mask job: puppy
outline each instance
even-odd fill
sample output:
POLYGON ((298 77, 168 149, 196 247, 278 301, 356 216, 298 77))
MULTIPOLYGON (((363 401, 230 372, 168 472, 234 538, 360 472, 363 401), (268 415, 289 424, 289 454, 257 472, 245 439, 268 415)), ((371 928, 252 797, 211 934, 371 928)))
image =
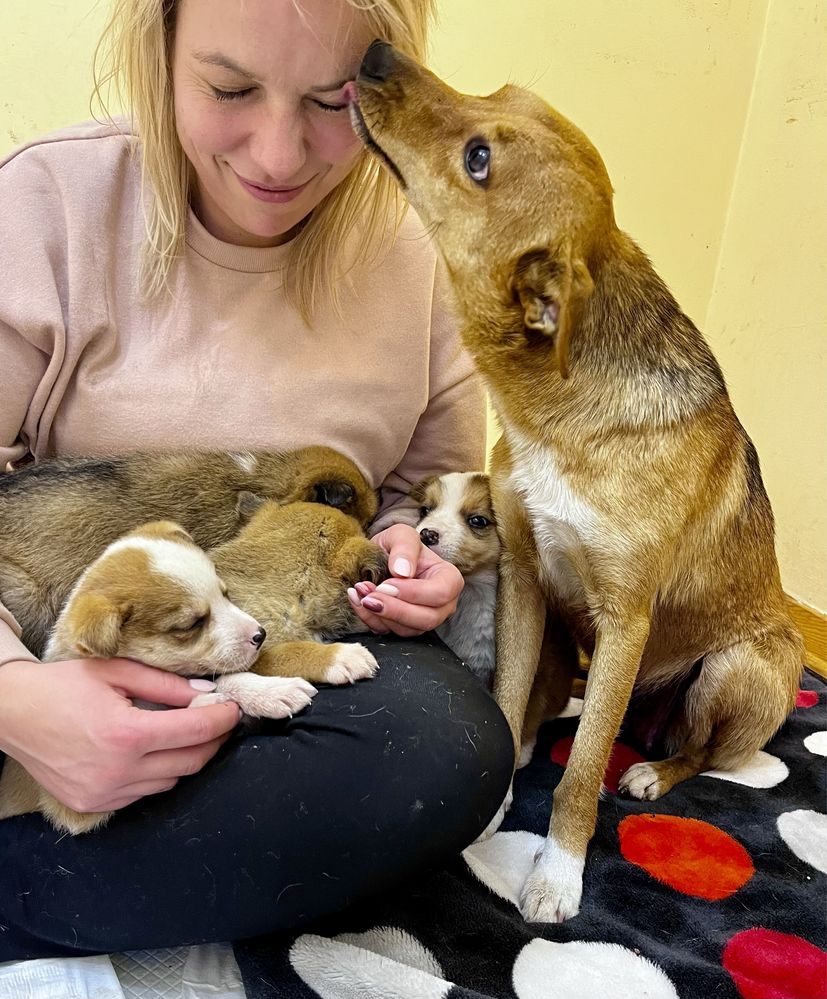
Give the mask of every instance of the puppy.
POLYGON ((423 544, 433 549, 440 557, 457 566, 466 582, 454 614, 436 630, 437 634, 487 688, 491 688, 495 663, 494 615, 497 589, 497 567, 500 551, 487 476, 483 473, 470 472, 428 477, 416 483, 409 495, 420 506, 420 519, 416 526, 423 544))
POLYGON ((773 519, 754 447, 733 411, 720 370, 701 334, 681 310, 640 249, 614 222, 611 184, 599 154, 583 133, 537 97, 511 85, 486 98, 462 96, 383 42, 367 51, 356 85, 347 86, 353 122, 367 146, 391 172, 433 235, 451 276, 466 345, 484 377, 504 431, 492 458, 492 494, 501 543, 494 693, 509 721, 519 757, 521 729, 542 646, 544 622, 551 637, 544 667, 567 689, 577 661, 572 632, 592 657, 583 712, 566 772, 556 790, 549 834, 521 894, 521 912, 532 921, 563 921, 579 912, 586 848, 593 833, 601 784, 612 744, 634 687, 647 692, 677 683, 701 662, 669 734, 669 759, 634 765, 623 778, 622 788, 637 799, 654 799, 701 770, 738 768, 771 738, 793 706, 803 659, 802 642, 787 613, 774 550, 773 519))
POLYGON ((366 526, 377 510, 377 496, 353 462, 328 447, 310 447, 291 452, 214 452, 134 453, 127 456, 46 461, 0 476, 0 600, 21 624, 23 644, 40 656, 61 608, 78 577, 112 542, 146 522, 161 519, 174 521, 188 531, 199 546, 208 549, 234 537, 242 522, 239 506, 248 493, 280 502, 313 501, 337 507, 366 526))
MULTIPOLYGON (((495 621, 498 569, 501 547, 497 534, 488 476, 478 471, 428 477, 416 484, 410 492, 411 498, 420 505, 420 519, 417 525, 422 542, 462 571, 465 583, 455 614, 436 630, 444 642, 469 668, 486 687, 491 689, 496 661, 495 621)), ((524 721, 521 742, 520 767, 530 762, 540 725, 544 721, 576 712, 580 702, 568 704, 568 690, 548 670, 540 669, 535 679, 524 721)), ((550 625, 546 627, 541 663, 545 663, 548 647, 555 657, 555 646, 568 637, 556 633, 550 625)))
MULTIPOLYGON (((171 522, 152 522, 116 541, 83 573, 70 594, 47 645, 43 659, 52 662, 81 657, 129 657, 172 672, 195 676, 218 675, 217 698, 235 700, 247 714, 280 718, 306 707, 316 690, 303 679, 262 678, 249 673, 264 642, 266 631, 253 617, 231 602, 213 563, 180 526, 171 522)), ((69 809, 36 783, 18 761, 8 757, 0 777, 0 819, 34 810, 41 811, 58 830, 78 834, 107 822, 110 812, 82 813, 69 809)))

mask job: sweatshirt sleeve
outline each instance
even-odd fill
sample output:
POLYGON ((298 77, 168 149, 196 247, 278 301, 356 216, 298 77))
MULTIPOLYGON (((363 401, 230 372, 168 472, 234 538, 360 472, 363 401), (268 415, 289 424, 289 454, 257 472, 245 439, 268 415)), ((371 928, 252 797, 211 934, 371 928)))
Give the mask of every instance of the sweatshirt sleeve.
POLYGON ((380 510, 370 529, 371 536, 396 523, 415 524, 419 513, 408 494, 413 485, 425 476, 460 471, 479 471, 485 468, 486 444, 485 397, 481 380, 470 357, 461 344, 456 320, 450 306, 450 291, 443 265, 439 261, 435 271, 431 315, 428 405, 419 420, 404 458, 382 483, 380 510))
POLYGON ((65 337, 66 233, 65 216, 57 187, 46 163, 33 150, 25 150, 0 165, 0 244, 3 260, 0 270, 0 474, 8 463, 18 461, 35 448, 38 426, 47 406, 54 405, 53 390, 61 362, 65 337))

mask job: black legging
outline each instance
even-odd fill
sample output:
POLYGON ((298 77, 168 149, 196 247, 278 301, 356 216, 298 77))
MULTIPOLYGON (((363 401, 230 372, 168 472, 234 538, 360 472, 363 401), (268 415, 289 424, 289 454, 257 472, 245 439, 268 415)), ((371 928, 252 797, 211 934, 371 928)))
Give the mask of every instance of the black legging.
POLYGON ((416 639, 362 638, 382 665, 376 678, 347 688, 321 688, 310 707, 291 720, 266 723, 261 733, 231 740, 199 774, 180 781, 173 791, 146 798, 119 812, 104 829, 77 837, 60 836, 37 814, 0 821, 0 961, 232 940, 294 928, 388 888, 449 858, 474 840, 501 805, 511 774, 513 751, 507 724, 492 698, 435 637, 416 639))

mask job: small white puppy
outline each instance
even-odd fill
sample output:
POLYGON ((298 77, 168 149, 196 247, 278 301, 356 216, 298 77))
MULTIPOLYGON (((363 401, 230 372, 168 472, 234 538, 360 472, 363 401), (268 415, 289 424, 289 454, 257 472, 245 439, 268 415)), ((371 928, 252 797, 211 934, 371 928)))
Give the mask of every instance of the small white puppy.
POLYGON ((500 549, 487 476, 479 471, 428 477, 416 484, 409 495, 420 505, 420 518, 416 526, 423 543, 460 570, 465 580, 465 585, 454 614, 436 630, 441 639, 469 668, 487 688, 491 688, 495 663, 495 626, 494 622, 500 549))

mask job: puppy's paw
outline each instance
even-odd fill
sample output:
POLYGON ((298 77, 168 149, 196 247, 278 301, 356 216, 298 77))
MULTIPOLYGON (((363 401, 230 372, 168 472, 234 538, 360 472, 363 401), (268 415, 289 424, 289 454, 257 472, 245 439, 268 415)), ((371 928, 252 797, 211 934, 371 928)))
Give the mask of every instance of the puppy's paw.
POLYGON ((378 584, 389 578, 389 573, 387 553, 377 545, 370 543, 364 547, 362 555, 359 561, 359 579, 353 582, 366 581, 378 584))
POLYGON ((378 669, 378 663, 372 654, 363 646, 359 644, 337 643, 330 648, 336 650, 333 660, 324 675, 323 682, 334 684, 341 684, 352 683, 358 680, 372 678, 378 669))
MULTIPOLYGON (((257 718, 268 718, 277 719, 289 717, 308 706, 312 698, 317 692, 316 688, 305 680, 297 677, 261 676, 250 673, 238 673, 221 676, 217 680, 217 694, 226 695, 225 699, 236 702, 244 714, 257 718)), ((205 695, 212 698, 216 695, 205 695)))
POLYGON ((626 770, 618 782, 618 790, 622 793, 640 800, 655 800, 660 797, 662 793, 656 765, 648 762, 634 764, 626 770))
POLYGON ((539 922, 558 923, 574 917, 578 914, 582 895, 582 882, 584 859, 575 856, 558 845, 553 837, 549 837, 539 851, 535 859, 535 867, 523 886, 520 898, 520 911, 527 922, 539 922))
POLYGON ((497 832, 503 820, 513 801, 513 782, 509 787, 508 791, 504 799, 497 812, 483 831, 474 842, 481 843, 487 840, 497 832))
POLYGON ((82 812, 76 811, 64 805, 47 792, 43 791, 40 800, 40 810, 54 828, 60 832, 75 835, 84 834, 102 826, 109 820, 114 813, 110 811, 104 812, 82 812))

